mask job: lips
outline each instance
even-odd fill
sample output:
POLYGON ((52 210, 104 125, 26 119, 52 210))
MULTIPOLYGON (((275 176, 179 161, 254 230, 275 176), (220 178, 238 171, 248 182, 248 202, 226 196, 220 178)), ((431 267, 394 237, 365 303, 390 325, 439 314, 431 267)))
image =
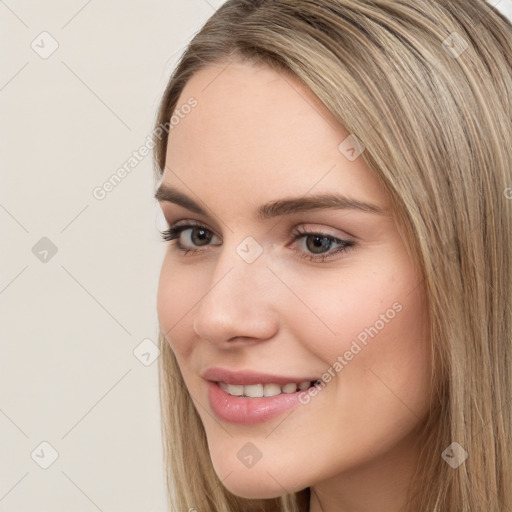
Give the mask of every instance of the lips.
POLYGON ((250 425, 268 421, 277 417, 299 404, 299 394, 318 379, 309 375, 298 376, 294 375, 286 376, 248 371, 234 371, 222 368, 215 368, 211 367, 200 375, 207 381, 207 393, 211 409, 218 418, 226 422, 250 425))

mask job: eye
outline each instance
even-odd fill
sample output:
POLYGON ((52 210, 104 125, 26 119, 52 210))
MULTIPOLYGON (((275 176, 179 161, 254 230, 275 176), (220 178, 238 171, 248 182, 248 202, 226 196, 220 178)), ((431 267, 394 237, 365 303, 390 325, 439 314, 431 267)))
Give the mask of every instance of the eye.
MULTIPOLYGON (((342 240, 327 233, 297 229, 292 234, 292 241, 304 240, 304 250, 293 250, 300 253, 299 257, 305 259, 313 261, 324 261, 333 257, 337 254, 347 251, 355 246, 355 242, 348 240, 342 240), (331 249, 334 244, 335 249, 331 249)), ((176 243, 171 246, 185 254, 192 253, 203 252, 204 250, 196 247, 207 247, 213 238, 217 238, 211 230, 199 224, 190 224, 177 225, 172 226, 166 230, 161 232, 163 241, 171 241, 176 240, 176 243), (189 232, 184 238, 189 241, 184 244, 180 237, 188 232, 189 232)))
POLYGON ((300 258, 316 261, 324 261, 333 257, 337 254, 347 251, 355 246, 355 242, 348 240, 344 240, 325 233, 313 231, 308 231, 303 228, 296 230, 292 233, 294 237, 293 240, 295 241, 303 239, 307 251, 312 251, 312 254, 304 251, 300 258), (329 251, 329 249, 334 245, 338 245, 336 249, 329 251), (327 248, 327 252, 322 252, 322 248, 327 248))
POLYGON ((201 225, 188 223, 190 224, 177 225, 169 227, 168 229, 161 232, 162 238, 165 241, 169 241, 176 240, 176 243, 172 245, 178 250, 183 252, 186 254, 190 252, 194 253, 202 251, 193 247, 196 243, 199 247, 207 245, 212 239, 215 236, 212 231, 201 225), (186 238, 187 238, 191 241, 193 248, 190 248, 180 240, 181 234, 186 232, 190 231, 186 238))

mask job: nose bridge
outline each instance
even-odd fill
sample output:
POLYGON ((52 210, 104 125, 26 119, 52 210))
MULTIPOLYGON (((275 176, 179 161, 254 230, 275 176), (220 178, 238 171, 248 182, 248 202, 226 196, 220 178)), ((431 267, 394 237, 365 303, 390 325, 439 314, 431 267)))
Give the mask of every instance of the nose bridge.
POLYGON ((231 283, 224 283, 228 288, 232 288, 231 292, 246 291, 249 287, 256 292, 268 282, 268 277, 269 271, 266 265, 266 254, 263 245, 251 236, 247 236, 241 242, 234 239, 224 244, 216 264, 212 279, 212 284, 215 283, 221 284, 221 281, 226 279, 231 280, 231 283))
POLYGON ((226 305, 242 310, 252 308, 261 300, 261 292, 268 282, 268 268, 266 267, 263 247, 253 237, 248 237, 241 242, 230 242, 229 245, 225 244, 218 258, 212 278, 211 302, 220 301, 226 301, 226 305))
POLYGON ((272 295, 269 291, 272 276, 267 267, 263 248, 253 237, 248 237, 240 242, 225 242, 215 263, 209 290, 206 291, 195 312, 194 325, 197 334, 208 340, 220 343, 237 337, 252 338, 265 338, 271 336, 277 325, 272 295))

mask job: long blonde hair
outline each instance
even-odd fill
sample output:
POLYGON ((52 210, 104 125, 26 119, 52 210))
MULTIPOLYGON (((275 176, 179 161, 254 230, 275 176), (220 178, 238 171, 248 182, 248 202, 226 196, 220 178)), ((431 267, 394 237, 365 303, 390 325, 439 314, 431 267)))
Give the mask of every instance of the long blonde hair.
MULTIPOLYGON (((512 148, 512 26, 506 18, 483 0, 227 0, 206 23, 190 43, 170 79, 159 108, 155 129, 169 122, 184 86, 196 71, 211 64, 242 58, 294 75, 311 89, 346 129, 364 143, 362 157, 390 195, 396 217, 424 278, 428 301, 435 396, 423 433, 423 450, 411 488, 407 510, 413 512, 512 511, 512 148), (453 470, 440 455, 453 441, 459 443, 468 453, 467 461, 453 470)), ((168 341, 160 331, 159 379, 165 471, 171 508, 178 511, 216 512, 263 511, 306 512, 309 508, 309 489, 275 499, 249 500, 232 495, 217 477, 210 459, 205 432, 168 341)), ((155 138, 155 179, 159 180, 165 166, 167 136, 155 138)))

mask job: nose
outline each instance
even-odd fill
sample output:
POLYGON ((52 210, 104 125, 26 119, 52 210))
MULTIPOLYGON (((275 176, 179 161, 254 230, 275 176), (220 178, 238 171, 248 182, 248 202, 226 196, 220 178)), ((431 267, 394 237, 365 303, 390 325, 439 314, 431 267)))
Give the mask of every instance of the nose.
POLYGON ((222 253, 216 262, 209 286, 193 313, 194 317, 193 324, 195 333, 201 338, 215 344, 220 348, 233 348, 236 342, 261 341, 274 337, 278 329, 277 296, 278 292, 276 278, 266 265, 263 253, 255 261, 248 263, 236 251, 236 246, 230 247, 224 245, 222 253))

